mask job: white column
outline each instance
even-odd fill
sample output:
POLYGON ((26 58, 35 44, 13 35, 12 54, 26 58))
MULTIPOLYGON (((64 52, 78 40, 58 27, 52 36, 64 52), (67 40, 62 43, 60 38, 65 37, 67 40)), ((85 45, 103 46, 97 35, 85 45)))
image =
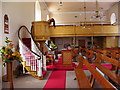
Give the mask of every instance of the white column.
POLYGON ((38 67, 37 74, 38 76, 42 76, 42 66, 41 65, 42 61, 40 60, 36 61, 38 62, 38 67))
POLYGON ((35 21, 41 21, 41 9, 40 4, 38 0, 36 0, 35 5, 35 21))
POLYGON ((43 56, 43 67, 44 71, 48 70, 46 68, 46 56, 43 56))

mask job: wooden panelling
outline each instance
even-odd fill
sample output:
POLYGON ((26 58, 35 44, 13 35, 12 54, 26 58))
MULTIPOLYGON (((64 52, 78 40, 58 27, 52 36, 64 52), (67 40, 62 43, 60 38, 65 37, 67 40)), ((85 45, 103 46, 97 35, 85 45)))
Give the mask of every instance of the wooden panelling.
POLYGON ((105 41, 106 45, 105 44, 106 48, 118 47, 118 41, 119 41, 118 37, 110 36, 108 37, 106 37, 106 43, 105 41))
POLYGON ((92 26, 87 26, 87 28, 83 28, 83 26, 56 26, 56 28, 52 27, 50 27, 50 31, 51 37, 63 37, 78 36, 118 36, 119 35, 118 32, 118 26, 106 25, 96 25, 92 26))
POLYGON ((60 37, 67 36, 74 36, 75 30, 75 26, 57 26, 56 28, 52 27, 50 27, 50 31, 51 37, 54 36, 59 36, 60 34, 60 37))
POLYGON ((35 40, 38 41, 43 41, 51 39, 50 38, 49 25, 50 24, 46 21, 34 21, 33 23, 32 21, 33 28, 32 33, 34 37, 35 40))
POLYGON ((70 66, 71 68, 72 64, 72 51, 70 50, 62 50, 62 58, 63 56, 62 61, 62 65, 67 67, 70 66))

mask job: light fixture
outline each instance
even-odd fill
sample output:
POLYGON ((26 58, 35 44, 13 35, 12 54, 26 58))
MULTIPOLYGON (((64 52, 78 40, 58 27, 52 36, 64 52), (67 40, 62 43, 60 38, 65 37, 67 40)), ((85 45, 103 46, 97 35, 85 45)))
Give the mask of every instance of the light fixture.
POLYGON ((86 5, 85 0, 84 1, 84 16, 85 20, 84 18, 85 22, 84 20, 84 26, 81 28, 85 29, 83 28, 92 29, 88 27, 86 21, 87 21, 86 18, 87 20, 86 15, 86 5))
POLYGON ((100 12, 99 9, 98 1, 96 0, 96 8, 95 15, 94 15, 90 18, 96 20, 101 20, 105 18, 105 15, 104 17, 103 13, 100 12))
POLYGON ((59 5, 59 6, 63 6, 63 4, 61 0, 60 0, 59 5))

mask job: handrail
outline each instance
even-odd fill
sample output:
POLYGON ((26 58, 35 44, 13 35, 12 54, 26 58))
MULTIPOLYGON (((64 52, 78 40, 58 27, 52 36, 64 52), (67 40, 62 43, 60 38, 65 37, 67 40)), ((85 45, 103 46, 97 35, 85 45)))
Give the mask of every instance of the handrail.
MULTIPOLYGON (((34 39, 32 33, 28 32, 30 33, 31 37, 34 42, 36 46, 43 55, 45 55, 38 47, 34 39)), ((31 32, 32 32, 33 28, 33 26, 31 26, 31 32)))
MULTIPOLYGON (((32 39, 34 38, 32 36, 28 29, 25 25, 22 25, 18 30, 18 37, 21 42, 24 46, 26 46, 26 48, 34 54, 39 57, 40 60, 41 58, 41 56, 29 49, 22 41, 21 37, 20 36, 20 30, 23 28, 25 28, 29 34, 30 34, 32 39)), ((36 43, 35 44, 37 47, 36 43)), ((42 53, 41 50, 40 52, 42 53)), ((31 27, 31 29, 32 29, 32 28, 31 27)), ((35 40, 33 40, 33 41, 34 41, 35 40)))
MULTIPOLYGON (((52 51, 54 51, 54 49, 50 48, 45 42, 44 45, 52 51)), ((34 39, 32 34, 31 33, 32 38, 35 43, 36 47, 37 45, 34 39)), ((38 48, 41 52, 44 56, 45 55, 42 51, 38 48)), ((33 29, 33 25, 31 28, 31 32, 34 32, 32 31, 33 29)))

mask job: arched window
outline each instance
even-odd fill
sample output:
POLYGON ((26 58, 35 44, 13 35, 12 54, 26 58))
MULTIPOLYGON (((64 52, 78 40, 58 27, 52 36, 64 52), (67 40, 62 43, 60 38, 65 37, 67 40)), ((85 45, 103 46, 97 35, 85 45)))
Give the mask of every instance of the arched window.
POLYGON ((41 9, 40 4, 38 0, 36 0, 35 5, 35 21, 41 21, 41 9))
POLYGON ((5 14, 4 17, 4 33, 9 34, 9 22, 8 15, 5 14))
POLYGON ((117 19, 116 20, 116 16, 115 13, 112 13, 110 19, 111 24, 115 24, 117 19))

